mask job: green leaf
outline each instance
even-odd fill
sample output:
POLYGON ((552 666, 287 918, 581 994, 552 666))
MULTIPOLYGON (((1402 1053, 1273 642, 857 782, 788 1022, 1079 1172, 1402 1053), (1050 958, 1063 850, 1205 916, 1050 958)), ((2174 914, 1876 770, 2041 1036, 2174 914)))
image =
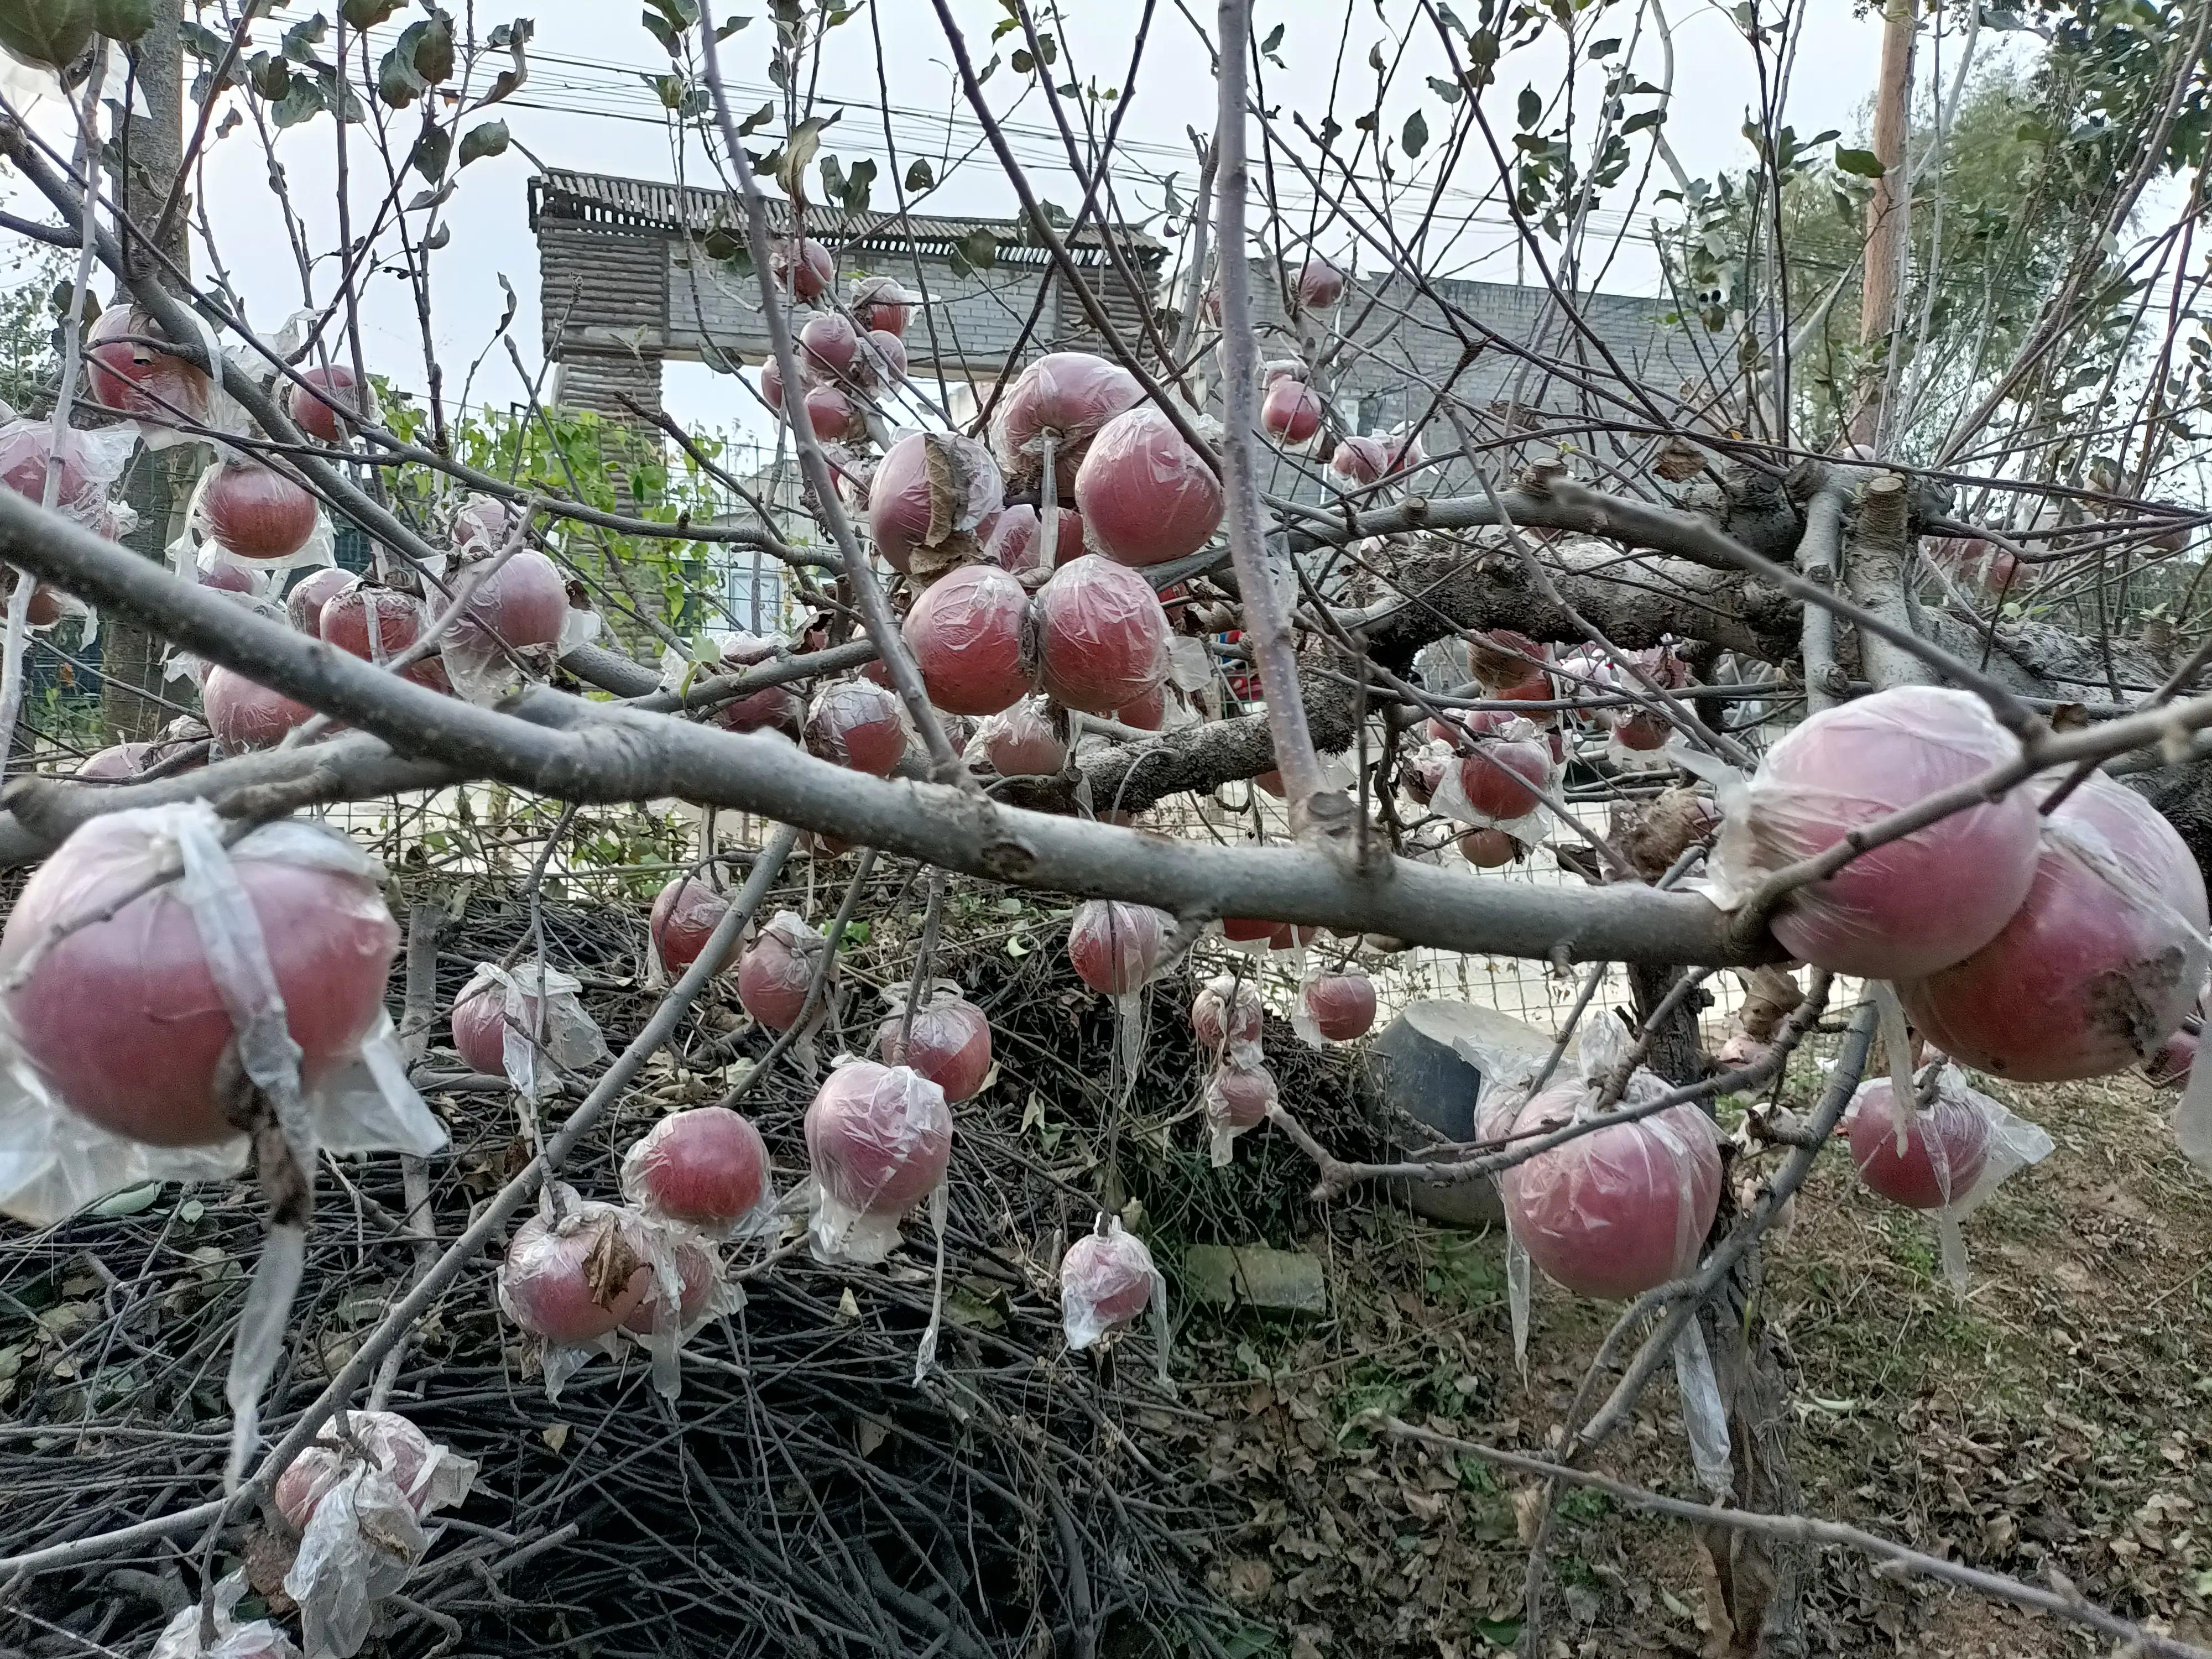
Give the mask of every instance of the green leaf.
POLYGON ((927 160, 918 158, 910 164, 904 179, 904 188, 909 191, 921 191, 932 188, 935 181, 933 169, 927 160))
POLYGON ((1500 42, 1491 28, 1478 28, 1468 36, 1469 78, 1472 84, 1478 88, 1490 85, 1494 79, 1494 70, 1500 54, 1500 42))
POLYGON ((1028 75, 1036 68, 1036 60, 1026 49, 1016 49, 1010 57, 1010 66, 1017 74, 1028 75))
POLYGON ((1871 151, 1838 147, 1835 154, 1835 164, 1841 171, 1870 179, 1881 179, 1886 170, 1882 163, 1871 151))
POLYGON ((725 40, 746 26, 752 21, 749 15, 731 17, 720 25, 714 31, 714 40, 719 43, 725 40))
POLYGON ((1425 120, 1421 112, 1417 109, 1407 117, 1401 135, 1402 148, 1409 158, 1417 158, 1426 147, 1430 136, 1425 120))
POLYGON ((994 234, 987 229, 978 228, 956 241, 949 261, 957 275, 966 276, 976 270, 991 268, 996 264, 999 243, 994 234))
MULTIPOLYGON (((313 64, 316 60, 313 48, 320 45, 328 35, 330 27, 327 19, 319 14, 295 26, 284 33, 281 51, 285 58, 303 65, 313 64)), ((115 0, 102 0, 103 4, 112 3, 115 0)))
POLYGON ((497 156, 505 153, 509 147, 510 135, 506 123, 499 118, 483 122, 471 130, 463 137, 459 147, 459 166, 464 167, 477 160, 497 156))
POLYGON ((872 184, 878 172, 874 159, 864 157, 854 162, 849 170, 846 188, 842 193, 842 204, 849 213, 864 214, 869 210, 872 184))
POLYGON ((842 161, 834 155, 824 155, 820 159, 819 168, 825 200, 841 199, 845 191, 845 177, 842 161))
POLYGON ((1285 26, 1279 22, 1270 32, 1261 44, 1261 50, 1263 54, 1272 54, 1277 52, 1285 36, 1285 26))
POLYGON ((414 48, 413 57, 416 70, 429 85, 436 85, 450 78, 454 68, 454 45, 452 20, 448 14, 438 10, 426 23, 418 26, 422 31, 414 48))
POLYGON ((1592 60, 1601 59, 1618 51, 1621 44, 1620 38, 1614 37, 1598 40, 1592 42, 1587 50, 1586 57, 1592 60))
POLYGON ((672 58, 679 56, 681 52, 680 35, 666 19, 648 7, 641 13, 641 21, 643 27, 657 39, 672 58))
POLYGON ((735 266, 742 271, 750 271, 751 264, 749 244, 742 233, 729 226, 722 225, 711 228, 705 234, 701 244, 710 258, 735 266))
POLYGON ((1432 91, 1448 106, 1455 105, 1463 94, 1463 88, 1458 82, 1430 76, 1426 82, 1432 91))
POLYGON ((1624 136, 1662 125, 1665 119, 1665 110, 1653 109, 1632 114, 1624 122, 1621 130, 1624 136))
POLYGON ((737 132, 740 137, 748 137, 774 118, 774 106, 772 102, 765 103, 737 125, 737 132))
POLYGON ((153 0, 96 0, 94 12, 95 27, 100 34, 125 44, 139 40, 154 24, 155 13, 153 0))
POLYGON ((340 10, 349 27, 356 31, 364 31, 387 20, 401 5, 403 0, 344 0, 340 10))
POLYGON ((821 118, 811 116, 799 123, 787 140, 775 174, 779 183, 793 203, 805 202, 805 179, 808 170, 820 148, 821 136, 829 123, 821 118))
POLYGON ((283 100, 291 88, 291 68, 283 60, 263 52, 256 54, 244 65, 247 80, 264 100, 274 102, 283 100))
POLYGON ((413 56, 414 38, 425 26, 419 23, 411 25, 378 63, 378 94, 390 107, 403 108, 415 101, 428 88, 415 65, 413 56))
POLYGON ((200 60, 211 64, 218 62, 228 53, 228 39, 195 21, 187 19, 179 24, 179 40, 184 50, 200 60))
POLYGON ((90 45, 95 22, 92 13, 81 4, 27 3, 27 0, 9 0, 0 5, 0 44, 18 57, 59 70, 75 63, 90 45))
POLYGON ((1535 128, 1541 118, 1542 111, 1542 100, 1532 87, 1524 87, 1518 97, 1516 106, 1517 125, 1522 131, 1530 131, 1535 128))
POLYGON ((305 123, 326 108, 325 95, 319 82, 307 75, 295 75, 283 98, 276 102, 272 112, 273 124, 281 131, 305 123))
POLYGON ((161 1190, 160 1182, 148 1182, 112 1194, 92 1206, 90 1213, 102 1218, 115 1218, 136 1214, 149 1207, 158 1197, 161 1190))
POLYGON ((450 132, 427 122, 410 153, 407 164, 433 185, 443 181, 451 156, 452 143, 450 132))

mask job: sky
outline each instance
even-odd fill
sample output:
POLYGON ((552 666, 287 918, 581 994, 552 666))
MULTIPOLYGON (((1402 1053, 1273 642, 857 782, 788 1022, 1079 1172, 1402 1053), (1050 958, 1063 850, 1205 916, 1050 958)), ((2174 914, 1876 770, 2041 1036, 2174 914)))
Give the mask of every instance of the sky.
MULTIPOLYGON (((676 178, 679 156, 646 76, 668 69, 668 56, 638 21, 634 0, 513 0, 536 23, 529 83, 501 109, 516 143, 505 155, 471 164, 443 211, 451 239, 434 257, 431 333, 450 393, 489 343, 507 304, 503 276, 520 302, 512 331, 532 373, 541 356, 535 246, 527 224, 526 185, 536 163, 653 179, 676 178)), ((926 205, 932 210, 1009 217, 1018 207, 957 96, 950 54, 930 0, 874 0, 832 33, 817 78, 822 107, 845 111, 824 143, 846 162, 885 154, 872 28, 880 28, 902 170, 924 143, 942 183, 926 205)), ((1186 200, 1196 173, 1187 128, 1211 129, 1216 94, 1207 52, 1188 19, 1214 20, 1204 0, 1160 0, 1121 131, 1128 166, 1115 169, 1115 187, 1150 210, 1162 196, 1143 176, 1177 169, 1186 200)), ((1688 173, 1708 178, 1751 159, 1741 131, 1758 83, 1749 47, 1719 4, 1654 0, 1669 22, 1675 67, 1666 133, 1688 173)), ((1345 127, 1370 102, 1368 48, 1384 36, 1373 0, 1255 0, 1255 29, 1264 40, 1279 23, 1284 34, 1262 88, 1268 104, 1316 125, 1333 105, 1345 127)), ((271 333, 302 303, 300 279, 254 130, 243 124, 210 149, 205 174, 217 249, 257 327, 271 333)), ((1863 128, 1879 59, 1880 26, 1844 0, 1811 0, 1784 118, 1801 134, 1863 128)), ((276 154, 312 249, 337 247, 337 174, 331 123, 325 116, 280 136, 276 154)), ((1041 195, 1071 205, 1079 195, 1035 86, 1002 65, 986 87, 1041 195)), ((1078 0, 1062 29, 1060 72, 1119 88, 1126 74, 1138 0, 1078 0)), ((422 332, 407 284, 379 274, 362 295, 369 366, 414 387, 424 384, 422 332)), ((738 422, 752 399, 702 365, 670 364, 664 396, 678 418, 709 428, 738 422)), ((1515 238, 1493 201, 1459 231, 1437 271, 1513 281, 1515 238)), ((1382 112, 1382 131, 1395 137, 1417 104, 1437 135, 1450 114, 1423 82, 1449 68, 1425 29, 1409 49, 1382 112)), ((757 15, 722 48, 735 107, 747 112, 768 100, 769 23, 757 15)), ((1485 107, 1510 132, 1515 97, 1525 82, 1548 95, 1559 83, 1563 53, 1552 43, 1505 58, 1485 107)), ((1664 77, 1659 33, 1633 0, 1616 0, 1581 39, 1620 38, 1639 77, 1655 84, 1664 77)), ((1619 292, 1653 292, 1657 275, 1639 222, 1599 285, 1619 292)), ((989 44, 999 0, 951 0, 976 61, 1018 45, 1019 36, 989 44)), ((1464 216, 1494 175, 1477 142, 1455 168, 1442 211, 1464 216)), ((504 349, 493 349, 475 378, 473 398, 502 406, 522 392, 504 349)), ((355 210, 364 216, 386 184, 353 142, 355 210)), ((273 33, 313 14, 309 0, 291 0, 268 27, 273 33)), ((493 15, 451 0, 457 18, 488 31, 493 15)), ((371 36, 379 48, 418 11, 410 8, 371 36)), ((325 259, 315 273, 318 301, 327 300, 336 264, 325 259)), ((712 177, 696 149, 682 169, 696 183, 712 177)), ((1409 15, 1408 0, 1384 0, 1393 26, 1409 15)), ((40 126, 64 131, 63 112, 47 105, 40 126)), ((762 0, 742 0, 716 17, 764 9, 762 0)), ((1587 100, 1595 73, 1585 58, 1577 94, 1587 100)), ((1593 221, 1607 235, 1623 226, 1617 212, 1593 221)), ((878 173, 875 203, 888 205, 888 179, 878 173)), ((412 109, 393 117, 395 130, 412 130, 412 109)), ((1472 19, 1481 0, 1460 0, 1459 11, 1472 19)), ((24 211, 20 186, 8 204, 24 211)))

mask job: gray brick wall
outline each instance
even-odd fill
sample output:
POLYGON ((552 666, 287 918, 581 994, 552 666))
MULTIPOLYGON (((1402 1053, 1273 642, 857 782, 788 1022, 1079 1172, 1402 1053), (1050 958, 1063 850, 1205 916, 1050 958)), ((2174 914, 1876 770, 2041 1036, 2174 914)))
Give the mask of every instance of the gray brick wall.
MULTIPOLYGON (((1334 387, 1340 412, 1364 431, 1373 431, 1419 414, 1434 389, 1450 380, 1458 394, 1477 403, 1511 399, 1554 410, 1574 407, 1583 395, 1569 380, 1547 375, 1510 349, 1508 342, 1583 368, 1586 380, 1610 383, 1617 377, 1586 335, 1570 322, 1546 289, 1444 278, 1431 284, 1444 305, 1385 276, 1352 279, 1333 320, 1352 341, 1340 355, 1334 387), (1473 362, 1453 380, 1465 343, 1480 347, 1473 362)), ((1671 307, 1663 301, 1600 294, 1579 296, 1576 310, 1627 372, 1666 393, 1704 374, 1686 331, 1662 320, 1671 307)), ((1282 288, 1272 264, 1254 264, 1256 317, 1265 356, 1296 356, 1296 336, 1282 302, 1282 288)))
MULTIPOLYGON (((556 395, 562 402, 622 418, 618 393, 658 406, 661 362, 667 357, 761 362, 768 353, 753 276, 708 258, 694 240, 672 230, 547 218, 539 222, 546 349, 562 362, 556 395)), ((1431 283, 1434 298, 1391 276, 1354 278, 1332 322, 1352 337, 1334 356, 1330 388, 1340 420, 1357 431, 1376 432, 1425 413, 1438 386, 1499 411, 1517 404, 1524 421, 1586 405, 1611 415, 1625 412, 1577 387, 1574 374, 1553 374, 1528 362, 1516 345, 1578 367, 1585 381, 1611 385, 1618 380, 1604 356, 1540 288, 1443 278, 1431 283), (1464 349, 1475 356, 1456 376, 1464 349)), ((1007 359, 1045 283, 1052 285, 1029 349, 1100 349, 1079 306, 1033 250, 1007 240, 996 267, 957 274, 941 252, 921 257, 945 375, 994 375, 1007 359)), ((1577 303, 1581 316, 1623 369, 1656 389, 1662 410, 1679 388, 1705 378, 1689 331, 1665 322, 1665 303, 1625 295, 1585 295, 1577 303)), ((1283 303, 1285 276, 1270 262, 1255 262, 1253 283, 1263 358, 1296 355, 1296 333, 1283 303)), ((1125 339, 1141 346, 1143 297, 1126 292, 1110 267, 1089 272, 1125 339)), ((860 274, 883 274, 915 285, 914 258, 854 246, 845 252, 839 288, 860 274)), ((908 343, 917 365, 931 356, 930 332, 917 319, 908 343)), ((1455 447, 1449 427, 1434 424, 1424 437, 1432 453, 1455 447)), ((1299 470, 1287 459, 1270 471, 1299 470)))
MULTIPOLYGON (((769 349, 754 275, 719 264, 681 240, 669 238, 665 246, 667 307, 665 334, 669 355, 708 359, 719 351, 752 363, 763 360, 769 349)), ((1036 267, 1005 265, 959 276, 942 259, 923 260, 946 373, 995 371, 1011 350, 1035 303, 1043 272, 1036 267)), ((913 261, 876 259, 867 265, 848 258, 837 274, 841 292, 855 276, 881 274, 915 286, 913 261)), ((927 353, 928 327, 918 318, 908 332, 909 350, 917 359, 927 353)), ((1048 307, 1033 338, 1049 342, 1055 337, 1055 311, 1048 307)))

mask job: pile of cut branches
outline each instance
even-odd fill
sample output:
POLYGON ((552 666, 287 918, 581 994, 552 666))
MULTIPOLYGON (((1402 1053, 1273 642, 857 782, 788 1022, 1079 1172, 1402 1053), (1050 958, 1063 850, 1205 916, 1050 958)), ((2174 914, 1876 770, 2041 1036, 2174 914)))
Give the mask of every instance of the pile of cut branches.
MULTIPOLYGON (((401 1656, 585 1644, 599 1654, 1085 1652, 1093 1631, 1141 1650, 1212 1650, 1218 1618, 1202 1588, 1217 1526, 1174 1420, 1203 1421, 1157 1380, 1148 1333, 1104 1352, 1071 1356, 1061 1340, 1054 1273, 1063 1245, 1091 1224, 1103 1192, 1119 1192, 1172 1268, 1181 1243, 1296 1231, 1312 1171, 1291 1147, 1251 1136, 1231 1170, 1208 1169, 1194 1107, 1200 1073, 1178 978, 1154 988, 1139 1073, 1118 1078, 1112 1012, 1067 968, 1060 917, 1024 903, 997 933, 935 961, 990 1013, 1000 1064, 995 1081, 957 1114, 939 1368, 917 1388, 914 1354, 933 1298, 927 1221, 909 1223, 908 1248, 879 1268, 823 1266, 773 1238, 733 1253, 747 1305, 687 1345, 680 1399, 660 1400, 641 1355, 592 1361, 549 1403, 532 1344, 496 1311, 497 1239, 420 1322, 379 1400, 479 1466, 474 1492, 387 1613, 386 1650, 401 1656)), ((216 1495, 227 1432, 222 1367, 261 1231, 250 1188, 145 1188, 52 1230, 0 1241, 0 1556, 48 1547, 175 1510, 216 1495)), ((292 1346, 265 1413, 272 1439, 323 1388, 404 1287, 416 1249, 395 1161, 337 1161, 321 1188, 292 1346)), ((199 1593, 204 1575, 244 1565, 256 1595, 279 1616, 290 1545, 267 1516, 204 1555, 194 1535, 160 1540, 27 1585, 8 1644, 42 1655, 131 1647, 199 1593)), ((584 981, 584 1003, 618 1047, 651 1012, 635 906, 564 903, 519 893, 471 896, 440 934, 438 1006, 447 1007, 472 970, 543 936, 549 959, 584 981)), ((715 1099, 768 1044, 719 987, 564 1172, 586 1196, 615 1197, 620 1152, 665 1110, 715 1099)), ((509 1095, 461 1081, 441 1030, 417 1070, 454 1143, 430 1169, 430 1216, 442 1242, 531 1155, 509 1095)), ((1273 1019, 1267 1042, 1287 1099, 1357 1147, 1366 1111, 1350 1060, 1304 1049, 1273 1019)), ((865 1049, 877 1018, 866 989, 912 971, 897 910, 848 951, 836 1048, 865 1049)), ((805 1178, 801 1116, 812 1089, 787 1059, 763 1074, 748 1100, 787 1188, 805 1178)), ((994 906, 997 892, 955 888, 952 903, 994 906)))

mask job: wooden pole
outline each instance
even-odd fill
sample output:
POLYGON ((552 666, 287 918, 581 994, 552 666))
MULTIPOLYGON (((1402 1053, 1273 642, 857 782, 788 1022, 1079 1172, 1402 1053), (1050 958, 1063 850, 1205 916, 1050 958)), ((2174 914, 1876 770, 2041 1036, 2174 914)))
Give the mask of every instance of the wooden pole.
POLYGON ((1909 246, 1910 183, 1905 162, 1917 16, 1917 0, 1889 0, 1885 8, 1884 33, 1872 137, 1873 151, 1884 170, 1875 183, 1867 214, 1859 338, 1863 352, 1861 393, 1850 426, 1852 442, 1876 446, 1882 432, 1887 389, 1893 377, 1900 289, 1909 246))
MULTIPOLYGON (((155 0, 154 24, 128 51, 138 100, 145 112, 130 118, 122 167, 112 174, 114 198, 124 214, 149 234, 162 216, 181 166, 184 109, 181 38, 183 0, 155 0)), ((143 693, 162 693, 162 646, 142 627, 118 617, 104 619, 100 633, 103 723, 114 740, 151 738, 166 725, 168 712, 143 693)), ((182 444, 157 453, 141 449, 126 477, 125 497, 141 520, 125 542, 133 550, 159 562, 170 542, 182 532, 191 488, 209 452, 200 444, 182 444)), ((181 207, 170 222, 161 250, 181 270, 189 270, 188 215, 181 207)), ((155 267, 151 252, 132 234, 125 241, 134 266, 155 267)), ((123 64, 112 68, 110 97, 123 102, 123 64)), ((190 704, 189 686, 179 681, 170 700, 190 704)))

